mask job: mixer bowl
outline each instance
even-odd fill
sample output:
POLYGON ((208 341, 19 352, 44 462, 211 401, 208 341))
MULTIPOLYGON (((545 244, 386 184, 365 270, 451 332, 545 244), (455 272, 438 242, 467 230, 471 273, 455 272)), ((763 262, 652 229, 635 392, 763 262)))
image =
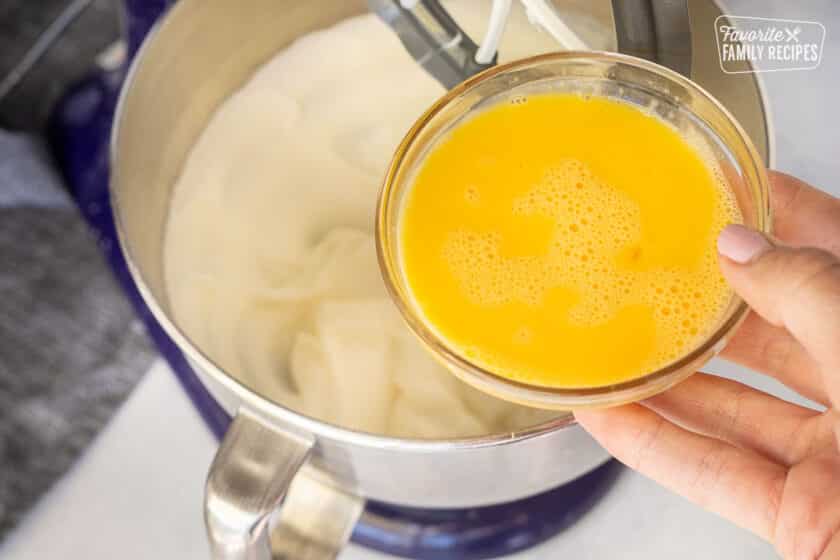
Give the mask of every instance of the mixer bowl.
MULTIPOLYGON (((111 194, 120 240, 135 282, 153 314, 187 358, 210 393, 234 419, 215 460, 208 478, 205 515, 214 556, 221 558, 268 558, 272 553, 301 555, 304 549, 315 557, 331 557, 342 545, 368 499, 415 507, 459 508, 502 503, 531 496, 573 480, 608 460, 606 452, 567 416, 518 432, 451 440, 408 440, 352 431, 311 418, 269 400, 237 379, 237 372, 223 371, 174 324, 165 292, 163 270, 163 242, 171 192, 190 149, 217 107, 246 81, 255 69, 296 38, 367 10, 366 2, 267 0, 180 0, 148 37, 128 77, 119 106, 113 134, 111 194), (269 540, 269 519, 274 530, 269 540), (280 515, 272 515, 281 502, 280 515)), ((761 114, 756 118, 751 104, 745 127, 762 138, 754 139, 761 154, 767 155, 766 127, 759 89, 752 80, 749 87, 761 114)), ((734 103, 743 104, 743 90, 734 103)))

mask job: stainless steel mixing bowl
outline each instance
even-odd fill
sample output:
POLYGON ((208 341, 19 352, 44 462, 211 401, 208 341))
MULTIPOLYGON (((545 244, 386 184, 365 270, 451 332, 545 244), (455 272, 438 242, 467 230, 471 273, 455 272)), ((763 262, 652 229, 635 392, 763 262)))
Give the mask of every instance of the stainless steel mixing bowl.
MULTIPOLYGON (((121 242, 135 280, 158 321, 179 346, 214 397, 235 418, 212 465, 207 485, 205 516, 212 548, 217 558, 331 557, 340 549, 368 498, 411 506, 453 508, 494 504, 526 497, 566 483, 595 468, 609 457, 569 416, 516 433, 498 433, 470 439, 432 441, 404 440, 352 431, 318 421, 270 401, 237 380, 237 372, 222 370, 180 330, 171 317, 163 282, 162 263, 163 238, 172 189, 188 151, 219 104, 242 85, 256 68, 296 38, 368 9, 364 1, 304 0, 180 0, 152 33, 136 59, 121 99, 113 139, 112 196, 121 242)), ((760 90, 751 75, 724 76, 717 70, 711 22, 707 34, 697 35, 692 66, 694 77, 728 106, 751 134, 761 154, 768 156, 767 130, 760 90)), ((588 2, 577 2, 591 11, 592 20, 609 27, 612 16, 608 2, 591 7, 588 2)), ((698 8, 698 14, 710 22, 719 12, 713 3, 698 8)))

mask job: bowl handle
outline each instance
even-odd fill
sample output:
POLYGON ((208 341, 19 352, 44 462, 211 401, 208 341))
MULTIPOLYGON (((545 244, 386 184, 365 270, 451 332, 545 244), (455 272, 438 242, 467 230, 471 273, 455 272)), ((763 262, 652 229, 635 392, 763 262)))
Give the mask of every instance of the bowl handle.
POLYGON ((225 436, 211 466, 205 489, 205 520, 213 559, 219 560, 269 560, 273 558, 317 560, 335 558, 345 543, 363 508, 362 499, 299 471, 309 458, 315 439, 290 433, 269 425, 252 413, 240 409, 225 436))

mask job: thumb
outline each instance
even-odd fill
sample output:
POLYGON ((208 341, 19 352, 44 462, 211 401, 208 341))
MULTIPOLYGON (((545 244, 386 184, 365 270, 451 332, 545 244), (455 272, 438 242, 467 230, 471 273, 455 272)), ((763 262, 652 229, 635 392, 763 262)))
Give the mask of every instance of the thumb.
MULTIPOLYGON (((740 225, 730 225, 723 230, 718 239, 718 250, 721 255, 720 264, 722 272, 735 291, 765 320, 777 326, 785 327, 809 352, 820 365, 824 374, 840 373, 840 260, 830 253, 815 248, 796 248, 781 246, 760 233, 740 225)), ((829 378, 824 380, 836 403, 840 402, 840 380, 832 387, 829 378)))

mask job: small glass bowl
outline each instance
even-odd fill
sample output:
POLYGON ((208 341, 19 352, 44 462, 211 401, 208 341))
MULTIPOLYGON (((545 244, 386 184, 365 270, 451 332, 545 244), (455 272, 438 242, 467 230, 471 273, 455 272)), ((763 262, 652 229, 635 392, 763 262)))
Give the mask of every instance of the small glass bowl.
POLYGON ((563 52, 536 56, 489 69, 464 82, 439 99, 412 127, 398 148, 390 164, 379 199, 375 229, 379 262, 387 289, 411 329, 434 356, 460 379, 482 391, 512 402, 540 408, 565 409, 612 406, 643 399, 665 390, 690 375, 721 350, 747 313, 748 306, 734 293, 715 330, 691 351, 664 367, 637 378, 617 384, 587 388, 548 388, 509 380, 473 363, 444 340, 428 322, 411 295, 401 264, 399 236, 399 218, 405 198, 425 157, 454 127, 483 109, 518 96, 544 92, 564 92, 618 99, 638 107, 669 123, 717 162, 735 194, 746 225, 769 234, 771 226, 771 216, 767 175, 758 152, 734 117, 709 94, 692 81, 662 66, 629 56, 603 52, 563 52))

